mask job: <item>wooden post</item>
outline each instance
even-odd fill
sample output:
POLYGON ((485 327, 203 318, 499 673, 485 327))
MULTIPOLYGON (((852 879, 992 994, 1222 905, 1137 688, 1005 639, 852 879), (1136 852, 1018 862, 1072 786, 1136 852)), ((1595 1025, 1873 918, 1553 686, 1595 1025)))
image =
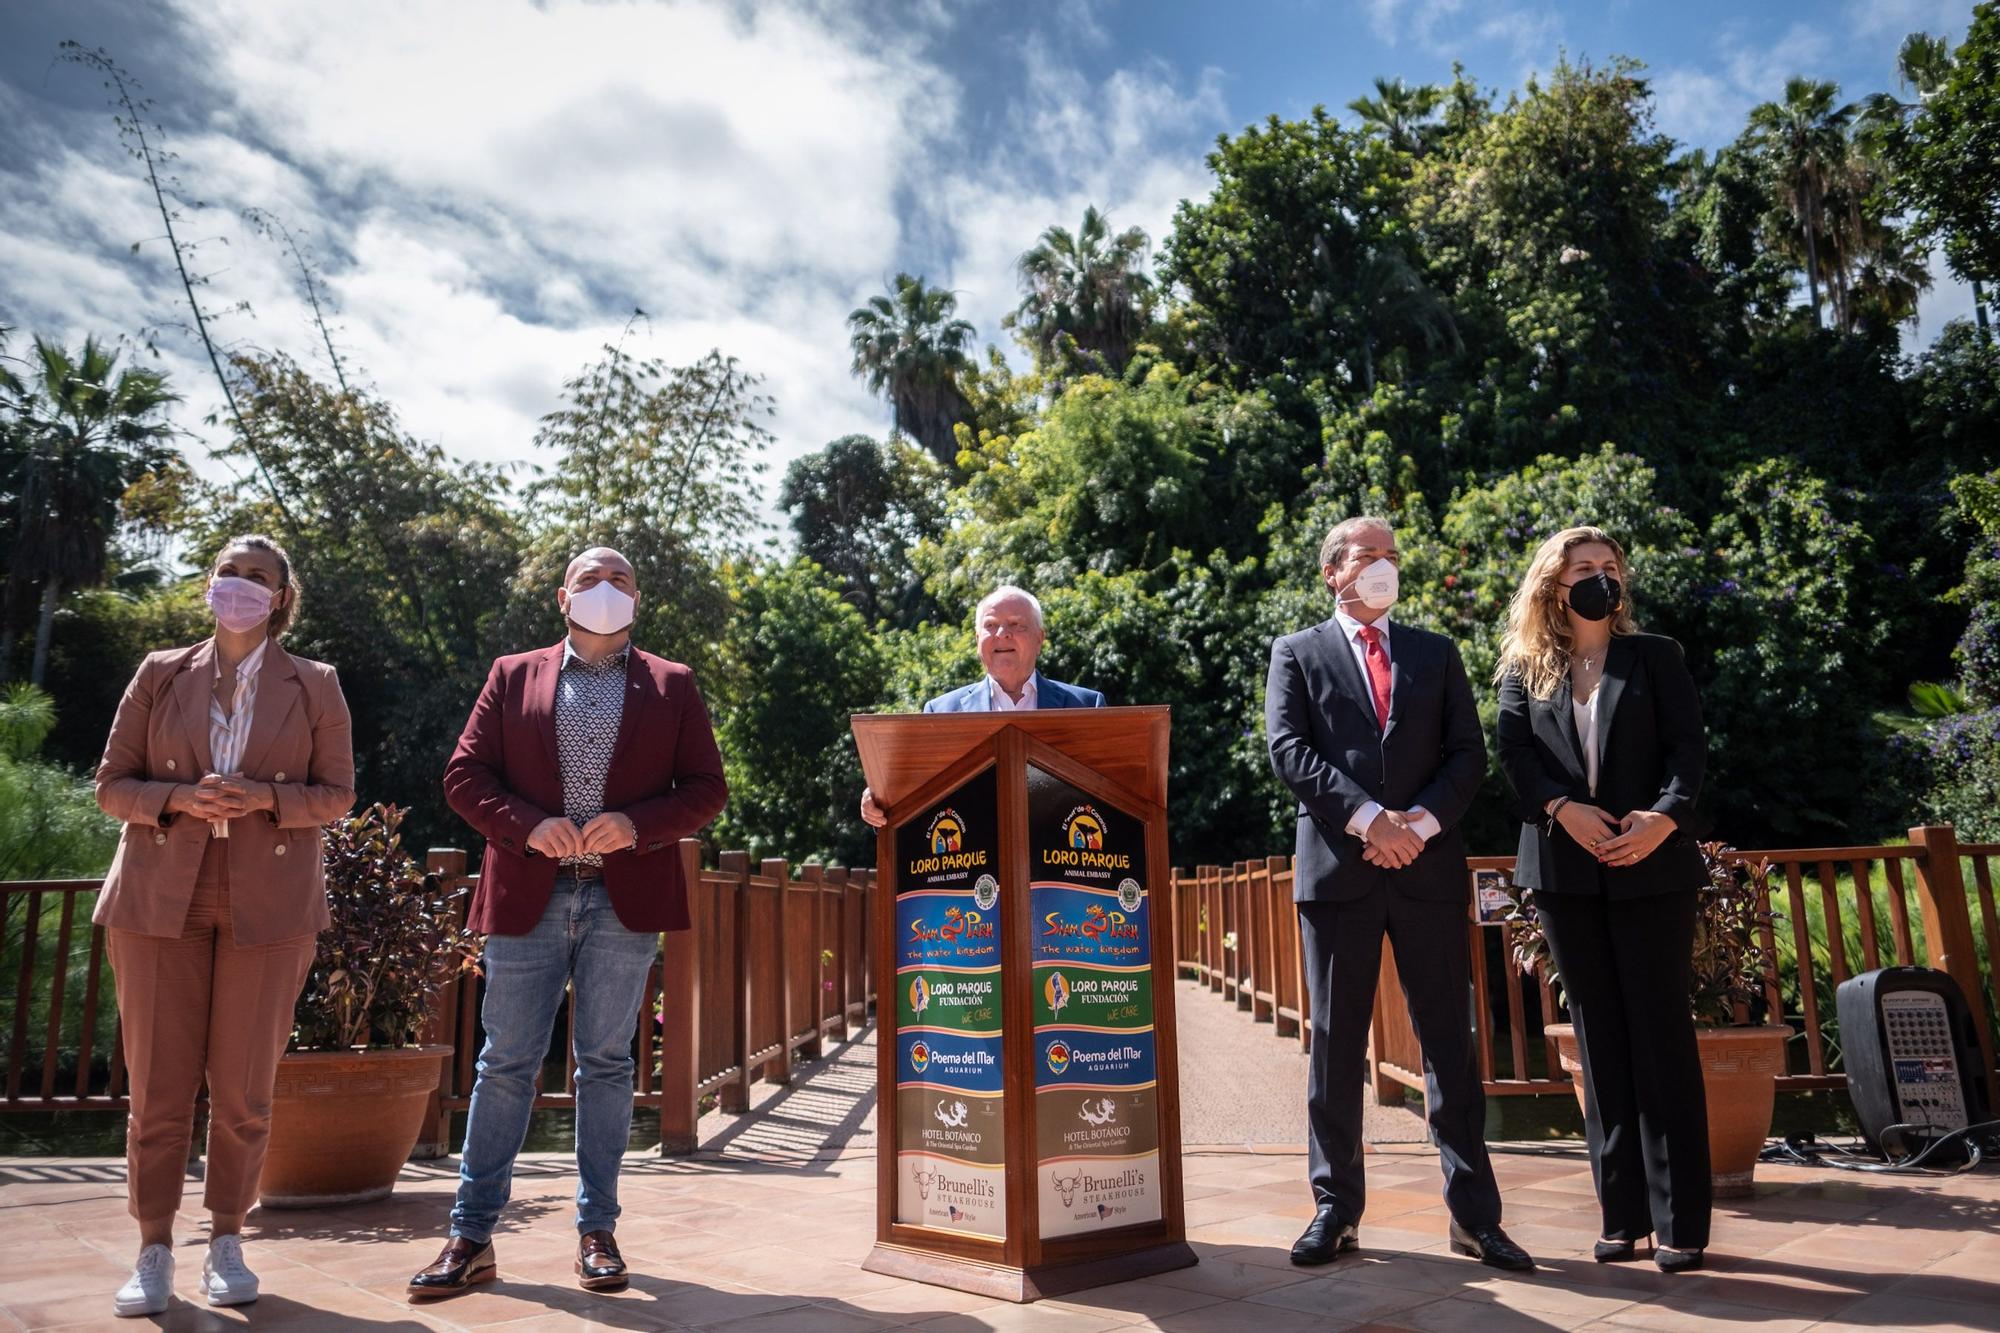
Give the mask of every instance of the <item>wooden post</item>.
POLYGON ((751 952, 749 948, 749 869, 746 851, 722 851, 718 859, 721 872, 732 880, 727 890, 731 900, 732 948, 729 976, 731 1019, 731 1061, 737 1075, 720 1090, 720 1109, 738 1114, 749 1110, 750 1088, 754 1075, 750 1065, 752 1043, 751 952))
MULTIPOLYGON (((450 1155, 450 1116, 441 1102, 450 1087, 454 1064, 471 1057, 472 1053, 455 1051, 439 1063, 438 1084, 430 1096, 419 1135, 410 1155, 411 1160, 433 1160, 450 1155)), ((460 974, 448 983, 433 999, 430 1013, 420 1034, 420 1041, 425 1044, 452 1044, 462 982, 460 974)), ((427 851, 425 871, 451 881, 466 875, 467 852, 454 848, 432 848, 427 851)))
POLYGON ((810 862, 801 867, 800 876, 811 907, 809 922, 810 940, 805 971, 810 995, 807 1007, 812 1032, 802 1048, 805 1058, 815 1060, 823 1058, 823 1039, 826 1015, 825 990, 826 971, 824 963, 825 940, 822 901, 825 884, 825 867, 822 863, 810 862))
POLYGON ((836 866, 828 868, 827 877, 835 891, 834 998, 836 1002, 837 1026, 840 1039, 844 1043, 851 1039, 850 1025, 851 913, 850 907, 853 891, 850 873, 845 867, 836 866))
POLYGON ((700 986, 700 949, 713 946, 717 933, 701 884, 701 844, 694 838, 683 838, 677 848, 692 918, 691 929, 664 934, 660 967, 661 1021, 659 1028, 661 1156, 693 1154, 698 1148, 699 1035, 702 1001, 700 986))
POLYGON ((788 1085, 792 1080, 795 1025, 792 1002, 791 967, 788 924, 789 864, 785 858, 767 858, 761 862, 761 874, 776 881, 775 945, 777 962, 774 1000, 778 1015, 778 1051, 765 1065, 764 1076, 768 1082, 788 1085))
POLYGON ((1921 847, 1924 855, 1917 859, 1917 898, 1925 932, 1927 958, 1931 966, 1950 975, 1961 989, 1973 1015, 1982 1050, 1982 1070, 1988 1086, 1989 1105, 2000 1105, 2000 1074, 1996 1074, 1993 1035, 1990 1031, 1955 832, 1951 825, 1914 827, 1908 831, 1911 841, 1921 847))

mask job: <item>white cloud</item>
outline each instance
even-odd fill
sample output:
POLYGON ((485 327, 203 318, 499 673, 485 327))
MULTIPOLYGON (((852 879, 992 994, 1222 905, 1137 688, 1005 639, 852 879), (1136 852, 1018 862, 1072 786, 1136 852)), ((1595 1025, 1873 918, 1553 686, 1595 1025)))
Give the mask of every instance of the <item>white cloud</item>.
POLYGON ((1407 39, 1431 56, 1454 57, 1468 55, 1467 45, 1477 43, 1502 49, 1517 63, 1529 69, 1545 64, 1557 53, 1562 23, 1552 4, 1473 3, 1469 0, 1366 0, 1365 7, 1372 32, 1383 43, 1394 48, 1407 39))
POLYGON ((1716 149, 1740 134, 1753 107, 1782 96, 1785 81, 1791 77, 1830 78, 1840 55, 1825 28, 1796 21, 1768 43, 1753 40, 1741 24, 1728 27, 1714 40, 1715 63, 1705 66, 1677 65, 1659 69, 1650 75, 1655 97, 1655 117, 1659 129, 1685 146, 1716 149))

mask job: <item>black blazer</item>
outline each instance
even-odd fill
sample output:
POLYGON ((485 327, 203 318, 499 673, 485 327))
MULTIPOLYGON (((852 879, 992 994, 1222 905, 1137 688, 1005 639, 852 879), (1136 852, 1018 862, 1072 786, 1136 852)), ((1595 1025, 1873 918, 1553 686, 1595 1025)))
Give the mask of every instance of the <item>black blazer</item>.
POLYGON ((1695 805, 1705 768, 1706 740, 1697 692, 1678 643, 1664 636, 1636 634, 1615 637, 1609 646, 1598 706, 1599 781, 1596 797, 1590 795, 1567 676, 1550 700, 1533 700, 1511 672, 1500 684, 1497 735, 1500 764, 1516 795, 1521 826, 1514 883, 1544 892, 1602 893, 1615 899, 1697 889, 1707 878, 1696 842, 1695 805), (1652 855, 1629 867, 1603 866, 1558 824, 1551 833, 1543 808, 1558 795, 1599 806, 1616 818, 1641 808, 1671 815, 1679 827, 1652 855))
POLYGON ((1461 901, 1470 893, 1460 826, 1485 772, 1484 739, 1458 647, 1442 635, 1398 623, 1390 628, 1391 708, 1386 729, 1378 729, 1374 705, 1359 665, 1336 619, 1278 639, 1273 643, 1265 704, 1267 740, 1273 769, 1298 798, 1294 901, 1347 901, 1388 887, 1426 901, 1461 901), (1396 871, 1366 863, 1361 840, 1345 832, 1350 818, 1369 799, 1397 811, 1420 805, 1437 818, 1443 830, 1408 867, 1396 871))

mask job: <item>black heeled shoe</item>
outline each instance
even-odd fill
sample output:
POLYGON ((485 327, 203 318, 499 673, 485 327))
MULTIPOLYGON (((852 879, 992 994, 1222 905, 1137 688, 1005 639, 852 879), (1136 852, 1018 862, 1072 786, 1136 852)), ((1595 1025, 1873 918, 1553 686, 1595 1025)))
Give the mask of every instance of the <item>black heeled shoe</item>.
POLYGON ((1614 1241, 1600 1238, 1593 1246, 1592 1257, 1596 1263, 1630 1262, 1637 1257, 1637 1242, 1633 1240, 1614 1241))
POLYGON ((1654 1260, 1661 1271, 1671 1273, 1690 1271, 1702 1268, 1704 1263, 1704 1250, 1700 1248, 1682 1249, 1659 1245, 1655 1250, 1654 1260))

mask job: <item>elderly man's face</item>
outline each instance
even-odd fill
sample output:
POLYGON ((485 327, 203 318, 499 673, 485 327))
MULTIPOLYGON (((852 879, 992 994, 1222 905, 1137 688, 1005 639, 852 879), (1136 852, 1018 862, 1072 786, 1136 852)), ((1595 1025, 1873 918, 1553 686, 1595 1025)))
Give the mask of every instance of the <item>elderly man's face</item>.
POLYGON ((977 627, 978 650, 987 672, 1004 687, 1016 692, 1033 672, 1045 636, 1037 623, 1034 608, 1024 598, 1006 597, 990 603, 981 613, 977 627))

